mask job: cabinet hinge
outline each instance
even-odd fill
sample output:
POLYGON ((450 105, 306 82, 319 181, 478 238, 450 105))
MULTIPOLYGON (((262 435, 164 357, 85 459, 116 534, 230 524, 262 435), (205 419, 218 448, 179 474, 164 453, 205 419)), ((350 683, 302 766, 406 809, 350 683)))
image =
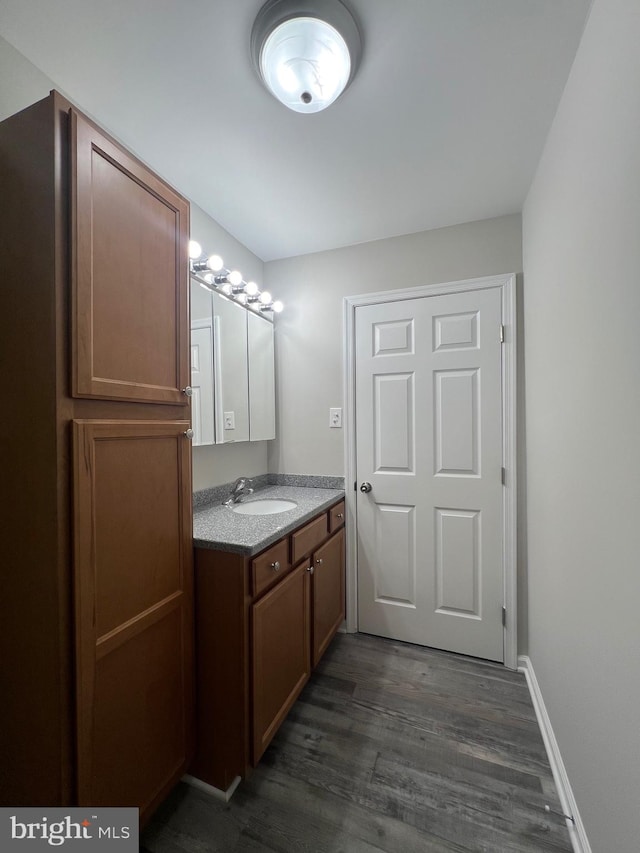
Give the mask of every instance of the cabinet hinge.
POLYGON ((501 471, 501 482, 503 486, 506 485, 506 468, 502 466, 501 471))
POLYGON ((506 607, 503 606, 502 609, 502 626, 505 627, 506 627, 506 607))
POLYGON ((500 342, 503 343, 505 342, 505 326, 504 324, 500 324, 500 342))

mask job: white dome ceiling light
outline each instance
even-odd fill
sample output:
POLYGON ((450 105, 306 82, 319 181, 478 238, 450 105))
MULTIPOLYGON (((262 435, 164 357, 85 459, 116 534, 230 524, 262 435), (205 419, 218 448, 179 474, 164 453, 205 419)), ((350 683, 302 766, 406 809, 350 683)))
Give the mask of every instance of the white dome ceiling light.
POLYGON ((354 18, 340 0, 268 0, 258 14, 251 33, 251 50, 254 66, 268 90, 289 109, 302 113, 320 112, 334 102, 349 85, 355 74, 360 60, 362 49, 360 34, 354 18))

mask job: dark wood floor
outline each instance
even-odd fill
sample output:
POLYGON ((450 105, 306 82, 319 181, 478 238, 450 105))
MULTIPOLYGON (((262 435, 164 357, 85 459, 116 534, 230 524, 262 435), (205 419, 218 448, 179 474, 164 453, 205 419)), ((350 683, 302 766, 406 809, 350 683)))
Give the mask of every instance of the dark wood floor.
POLYGON ((564 820, 544 813, 544 805, 561 810, 524 677, 497 665, 360 634, 338 635, 253 775, 241 784, 230 803, 225 805, 181 783, 159 811, 141 839, 146 849, 155 853, 210 851, 225 853, 429 853, 437 851, 535 852, 572 850, 564 820))

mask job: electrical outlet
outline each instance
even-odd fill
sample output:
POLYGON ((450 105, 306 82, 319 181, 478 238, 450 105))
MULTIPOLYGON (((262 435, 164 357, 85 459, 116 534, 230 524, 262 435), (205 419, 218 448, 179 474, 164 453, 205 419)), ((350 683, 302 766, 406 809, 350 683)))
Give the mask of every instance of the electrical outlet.
POLYGON ((330 428, 342 428, 342 408, 330 408, 330 428))
POLYGON ((235 412, 231 411, 229 412, 224 412, 224 430, 235 430, 235 412))

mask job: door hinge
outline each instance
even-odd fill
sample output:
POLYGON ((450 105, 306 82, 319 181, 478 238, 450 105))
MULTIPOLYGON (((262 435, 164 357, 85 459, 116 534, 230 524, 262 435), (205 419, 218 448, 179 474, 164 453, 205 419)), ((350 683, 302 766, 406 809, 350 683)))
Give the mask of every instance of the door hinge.
POLYGON ((505 627, 506 627, 506 607, 503 606, 502 609, 502 626, 505 627))
POLYGON ((357 491, 357 481, 354 481, 354 490, 357 491))
POLYGON ((506 485, 506 468, 502 466, 501 471, 501 482, 503 486, 506 485))
POLYGON ((500 324, 500 342, 503 343, 505 342, 505 326, 504 324, 500 324))

